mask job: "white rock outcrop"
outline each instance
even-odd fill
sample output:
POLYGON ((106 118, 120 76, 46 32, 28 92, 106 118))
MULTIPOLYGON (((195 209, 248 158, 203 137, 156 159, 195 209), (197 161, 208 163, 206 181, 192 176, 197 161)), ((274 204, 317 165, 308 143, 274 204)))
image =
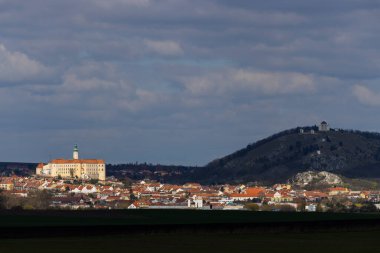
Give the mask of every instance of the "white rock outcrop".
POLYGON ((294 176, 290 181, 293 185, 304 186, 306 186, 312 183, 314 184, 325 185, 339 185, 343 183, 343 180, 337 175, 329 172, 323 171, 318 172, 316 171, 308 171, 300 173, 299 173, 294 176))

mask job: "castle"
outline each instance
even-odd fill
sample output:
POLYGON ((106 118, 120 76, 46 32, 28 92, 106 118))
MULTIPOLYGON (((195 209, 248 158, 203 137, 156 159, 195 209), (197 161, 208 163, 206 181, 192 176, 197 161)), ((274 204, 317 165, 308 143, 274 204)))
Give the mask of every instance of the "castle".
MULTIPOLYGON (((318 131, 321 132, 329 132, 331 129, 329 125, 326 121, 322 121, 318 126, 318 131)), ((310 131, 309 133, 306 133, 303 128, 300 128, 299 131, 300 134, 315 134, 315 131, 314 126, 310 131)))
POLYGON ((79 159, 79 150, 76 144, 73 151, 73 159, 54 159, 47 164, 39 163, 36 169, 36 174, 41 176, 50 177, 72 178, 83 179, 92 179, 105 180, 106 174, 106 168, 104 160, 94 159, 79 159))
POLYGON ((319 126, 318 129, 320 132, 326 132, 330 131, 330 127, 326 121, 322 121, 319 126))

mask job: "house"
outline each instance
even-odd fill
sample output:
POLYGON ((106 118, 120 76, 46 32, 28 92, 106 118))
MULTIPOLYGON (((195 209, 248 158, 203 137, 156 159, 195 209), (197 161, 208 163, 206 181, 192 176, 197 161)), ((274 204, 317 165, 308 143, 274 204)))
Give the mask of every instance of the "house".
POLYGON ((118 196, 109 196, 105 198, 105 201, 108 202, 119 201, 120 199, 120 197, 118 196))
POLYGON ((160 189, 163 185, 159 183, 151 183, 147 185, 146 186, 146 191, 150 192, 154 192, 160 189))
POLYGON ((305 191, 303 194, 304 197, 309 201, 315 202, 319 202, 319 201, 328 197, 328 194, 318 191, 305 191))
POLYGON ((28 180, 24 186, 24 190, 31 191, 43 190, 43 185, 44 183, 40 181, 34 180, 28 180))
POLYGON ((8 177, 5 177, 0 179, 0 189, 9 191, 14 189, 14 183, 12 178, 8 177))
POLYGON ((203 187, 198 183, 187 183, 182 186, 185 188, 200 189, 201 187, 203 187))
POLYGON ((15 190, 11 191, 11 194, 16 196, 19 197, 28 197, 28 192, 24 190, 15 190))
POLYGON ((134 201, 130 206, 129 204, 128 209, 132 209, 145 208, 149 206, 149 203, 145 201, 134 201))
POLYGON ((87 185, 85 186, 81 185, 77 187, 70 192, 78 193, 82 193, 86 194, 95 193, 98 191, 96 187, 93 185, 87 185))
POLYGON ((273 189, 278 190, 276 191, 283 190, 289 190, 291 189, 291 185, 289 184, 275 184, 273 187, 273 189))
POLYGON ((310 212, 316 212, 317 208, 317 205, 312 203, 305 206, 305 211, 310 212))
POLYGON ((26 185, 26 184, 27 183, 22 180, 18 181, 14 181, 14 189, 17 190, 24 190, 26 185))
POLYGON ((361 197, 359 198, 368 199, 369 199, 369 197, 371 193, 370 191, 362 191, 359 196, 361 197))
POLYGON ((194 196, 196 197, 190 198, 188 200, 188 207, 201 208, 203 207, 203 199, 202 197, 198 197, 194 196))
POLYGON ((347 188, 343 187, 332 187, 334 188, 329 188, 327 189, 328 193, 328 195, 333 196, 347 194, 351 191, 347 188))
POLYGON ((223 208, 223 210, 243 210, 244 208, 244 206, 243 205, 228 203, 230 204, 226 204, 223 208))
POLYGON ((259 187, 248 187, 241 190, 240 189, 240 193, 234 193, 227 195, 234 201, 246 201, 250 200, 259 199, 263 198, 265 195, 265 188, 259 187))
POLYGON ((283 191, 270 192, 266 193, 265 196, 268 199, 272 202, 280 203, 283 202, 289 202, 293 201, 293 197, 291 196, 289 191, 281 190, 283 191))

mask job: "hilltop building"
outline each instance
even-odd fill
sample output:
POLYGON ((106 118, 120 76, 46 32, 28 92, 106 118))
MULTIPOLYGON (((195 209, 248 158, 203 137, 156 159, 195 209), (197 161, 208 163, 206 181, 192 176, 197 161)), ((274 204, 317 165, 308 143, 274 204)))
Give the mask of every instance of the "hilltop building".
POLYGON ((326 121, 322 121, 319 126, 319 128, 318 126, 320 132, 326 132, 330 131, 330 127, 326 121))
POLYGON ((105 180, 106 168, 104 160, 94 159, 79 159, 79 150, 76 144, 73 151, 73 159, 54 159, 47 164, 39 163, 36 169, 36 174, 41 176, 50 177, 75 178, 82 179, 92 179, 105 180))

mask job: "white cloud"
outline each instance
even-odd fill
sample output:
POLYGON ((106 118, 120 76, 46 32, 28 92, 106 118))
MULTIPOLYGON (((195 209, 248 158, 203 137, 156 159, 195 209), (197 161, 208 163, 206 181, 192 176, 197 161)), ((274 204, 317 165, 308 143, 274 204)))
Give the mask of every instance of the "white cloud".
POLYGON ((113 64, 105 63, 86 62, 81 65, 67 70, 62 77, 62 83, 58 85, 34 85, 27 88, 35 102, 39 102, 62 106, 76 106, 81 109, 102 110, 106 110, 110 111, 119 110, 133 112, 138 112, 152 106, 159 104, 162 99, 161 95, 142 88, 137 87, 124 76, 113 64))
POLYGON ((354 85, 352 90, 353 94, 358 100, 360 102, 363 104, 374 106, 380 106, 380 93, 376 93, 371 90, 365 86, 363 85, 357 84, 359 85, 354 85))
POLYGON ((48 73, 48 69, 36 60, 31 59, 26 55, 22 53, 18 52, 12 52, 6 49, 6 47, 2 44, 0 44, 0 82, 9 82, 28 81, 34 79, 39 79, 48 73))
POLYGON ((219 95, 223 95, 245 93, 251 93, 269 95, 283 94, 304 93, 313 92, 316 88, 314 76, 300 73, 290 72, 268 72, 252 71, 236 69, 213 73, 198 77, 192 78, 185 80, 185 88, 191 93, 195 95, 210 95, 214 94, 219 95))
POLYGON ((315 90, 314 78, 310 75, 300 73, 290 72, 252 72, 244 70, 239 70, 234 74, 233 79, 239 82, 241 82, 241 86, 255 91, 259 91, 265 94, 284 94, 304 92, 309 92, 315 90))
POLYGON ((177 42, 169 40, 160 40, 162 41, 156 40, 144 40, 145 45, 149 50, 162 55, 179 55, 183 53, 183 50, 180 44, 177 42))
POLYGON ((149 5, 150 5, 151 1, 149 0, 106 0, 108 1, 100 0, 96 0, 95 2, 99 7, 104 8, 111 8, 118 5, 125 5, 141 7, 145 7, 149 5))

